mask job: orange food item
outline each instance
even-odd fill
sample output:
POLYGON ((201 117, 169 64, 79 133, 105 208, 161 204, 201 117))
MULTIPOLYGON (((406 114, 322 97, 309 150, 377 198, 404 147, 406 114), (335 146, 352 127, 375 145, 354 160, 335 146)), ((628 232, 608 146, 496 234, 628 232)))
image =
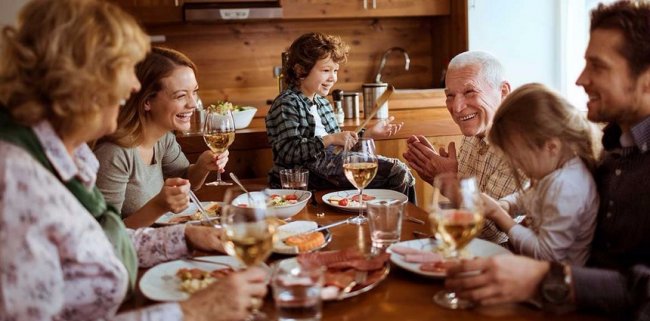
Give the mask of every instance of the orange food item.
POLYGON ((314 249, 324 244, 325 240, 323 233, 319 232, 313 232, 315 233, 302 234, 291 236, 285 239, 284 243, 290 246, 295 246, 299 248, 299 252, 306 252, 310 250, 314 249))

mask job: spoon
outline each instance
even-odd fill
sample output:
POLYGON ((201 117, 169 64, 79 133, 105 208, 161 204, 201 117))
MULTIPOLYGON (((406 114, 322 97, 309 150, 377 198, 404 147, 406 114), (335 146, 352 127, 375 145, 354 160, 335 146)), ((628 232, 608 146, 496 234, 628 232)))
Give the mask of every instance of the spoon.
POLYGON ((248 191, 243 185, 237 177, 233 172, 230 172, 229 174, 231 179, 246 193, 250 193, 248 191))

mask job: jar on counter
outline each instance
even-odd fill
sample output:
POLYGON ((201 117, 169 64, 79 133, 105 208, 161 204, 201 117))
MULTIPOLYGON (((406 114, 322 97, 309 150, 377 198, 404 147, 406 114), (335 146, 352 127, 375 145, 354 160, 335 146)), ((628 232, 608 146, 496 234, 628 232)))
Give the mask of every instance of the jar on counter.
POLYGON ((342 95, 342 103, 344 114, 345 119, 359 119, 359 102, 360 92, 344 92, 342 95))
MULTIPOLYGON (((388 87, 388 83, 366 83, 362 85, 363 92, 364 110, 364 117, 368 119, 368 116, 371 112, 377 100, 388 87)), ((386 102, 380 106, 377 112, 374 117, 378 119, 386 119, 389 117, 388 112, 388 102, 386 102)))

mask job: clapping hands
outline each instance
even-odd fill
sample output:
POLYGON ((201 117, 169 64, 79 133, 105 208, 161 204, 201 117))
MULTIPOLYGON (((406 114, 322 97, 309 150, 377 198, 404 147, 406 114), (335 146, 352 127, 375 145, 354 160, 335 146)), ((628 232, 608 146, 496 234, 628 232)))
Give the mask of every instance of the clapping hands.
POLYGON ((451 142, 448 146, 447 152, 443 147, 437 153, 434 147, 424 136, 419 135, 417 136, 412 136, 407 139, 408 151, 402 155, 407 161, 409 166, 417 172, 421 178, 430 184, 433 184, 433 180, 438 174, 446 172, 458 172, 458 162, 456 152, 455 143, 451 142))

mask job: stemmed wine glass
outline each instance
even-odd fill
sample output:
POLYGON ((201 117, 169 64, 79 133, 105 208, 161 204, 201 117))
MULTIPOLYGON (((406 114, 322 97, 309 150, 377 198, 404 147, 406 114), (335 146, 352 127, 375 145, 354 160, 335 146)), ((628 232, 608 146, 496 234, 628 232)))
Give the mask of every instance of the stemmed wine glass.
MULTIPOLYGON (((456 173, 445 173, 435 177, 433 187, 433 201, 430 219, 433 232, 442 243, 444 248, 445 259, 456 260, 460 259, 463 248, 481 231, 484 221, 483 204, 477 182, 475 177, 462 176, 456 173)), ((433 299, 437 304, 450 309, 464 309, 473 306, 471 301, 458 298, 455 293, 442 290, 434 295, 433 299)))
MULTIPOLYGON (((234 119, 231 111, 229 108, 225 107, 210 105, 206 113, 205 126, 203 133, 203 137, 206 144, 214 153, 219 154, 224 153, 234 141, 235 137, 235 128, 234 119)), ((232 183, 222 181, 220 171, 217 171, 217 180, 205 184, 209 186, 232 185, 232 183)))
MULTIPOLYGON (((268 216, 266 209, 267 205, 267 192, 249 186, 250 193, 244 193, 233 187, 227 189, 224 200, 225 204, 222 210, 221 224, 224 230, 223 236, 224 248, 229 255, 236 258, 247 267, 260 266, 272 252, 276 224, 272 217, 268 216)), ((262 305, 262 299, 255 299, 251 317, 247 320, 267 320, 266 315, 258 310, 262 305)))
POLYGON ((378 168, 378 160, 375 151, 375 147, 374 140, 367 138, 360 138, 356 144, 346 144, 343 156, 343 169, 346 177, 359 191, 359 215, 351 220, 352 223, 360 225, 366 222, 367 220, 363 213, 363 189, 375 178, 378 168))

